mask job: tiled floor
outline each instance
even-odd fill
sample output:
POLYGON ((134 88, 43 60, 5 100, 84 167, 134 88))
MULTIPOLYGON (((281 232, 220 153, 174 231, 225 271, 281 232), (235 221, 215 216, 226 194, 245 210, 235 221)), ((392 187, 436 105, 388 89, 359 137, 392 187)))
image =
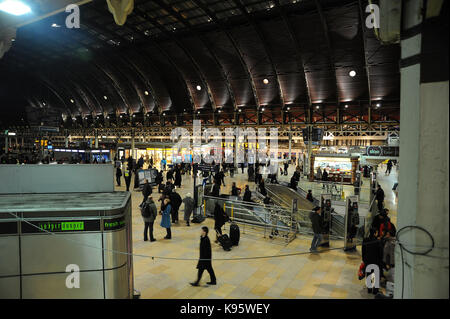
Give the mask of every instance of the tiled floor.
MULTIPOLYGON (((195 279, 199 245, 200 225, 195 223, 188 227, 182 222, 172 227, 172 240, 164 240, 165 230, 159 226, 160 216, 155 224, 156 242, 143 242, 143 222, 137 206, 142 200, 142 193, 132 191, 133 211, 133 252, 141 255, 187 259, 182 260, 141 257, 134 256, 134 287, 141 292, 141 298, 193 298, 197 299, 212 298, 371 298, 364 289, 363 282, 358 280, 357 271, 361 260, 360 251, 349 253, 342 250, 343 243, 339 241, 331 241, 331 249, 315 255, 308 253, 311 237, 299 236, 286 246, 279 240, 272 241, 260 235, 243 233, 241 228, 241 240, 239 246, 227 252, 213 242, 215 238, 211 235, 213 250, 213 265, 218 281, 218 285, 207 287, 205 283, 209 280, 209 275, 205 271, 201 287, 192 287, 188 284, 195 279), (271 256, 291 253, 302 253, 294 256, 245 260, 233 260, 233 258, 271 256), (216 260, 226 258, 232 260, 216 260)), ((390 192, 392 181, 397 178, 395 173, 380 180, 386 193, 387 206, 392 208, 391 213, 395 216, 396 197, 390 192)), ((182 197, 189 192, 192 193, 192 180, 189 175, 183 177, 183 187, 178 191, 182 197)), ((246 183, 246 175, 238 174, 232 179, 242 188, 246 183)), ((220 191, 229 192, 231 185, 231 177, 226 177, 226 187, 220 191)), ((214 224, 211 218, 202 223, 212 229, 214 224)), ((124 186, 116 188, 124 191, 124 186)), ((182 220, 183 205, 180 214, 182 220)))

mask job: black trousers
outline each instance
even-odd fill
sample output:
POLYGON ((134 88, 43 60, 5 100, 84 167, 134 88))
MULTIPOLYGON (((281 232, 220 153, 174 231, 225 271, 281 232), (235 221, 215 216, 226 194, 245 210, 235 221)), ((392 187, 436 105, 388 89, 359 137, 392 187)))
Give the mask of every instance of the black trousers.
POLYGON ((171 238, 171 228, 166 228, 167 236, 165 237, 170 238, 171 238))
POLYGON ((174 223, 178 221, 178 216, 179 214, 178 209, 172 209, 171 211, 172 223, 174 223))
POLYGON ((116 176, 117 185, 120 186, 121 186, 121 176, 116 176))
POLYGON ((379 211, 381 211, 383 208, 383 201, 381 200, 377 200, 377 206, 379 211))
POLYGON ((198 274, 196 283, 198 284, 200 281, 202 277, 204 270, 207 270, 210 276, 211 281, 212 283, 216 283, 216 277, 214 271, 211 264, 205 268, 202 268, 198 269, 198 274))
POLYGON ((131 183, 131 179, 127 178, 129 179, 125 179, 126 185, 126 191, 129 191, 130 183, 131 183))
POLYGON ((148 240, 147 233, 149 230, 149 234, 150 240, 154 240, 153 232, 153 228, 154 222, 144 222, 145 227, 144 230, 144 240, 148 240))

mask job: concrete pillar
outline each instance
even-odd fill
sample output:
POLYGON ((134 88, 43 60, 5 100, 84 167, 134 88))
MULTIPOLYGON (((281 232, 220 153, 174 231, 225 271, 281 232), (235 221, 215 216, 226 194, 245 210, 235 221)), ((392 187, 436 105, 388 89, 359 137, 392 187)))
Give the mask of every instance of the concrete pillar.
MULTIPOLYGON (((426 35, 433 34, 433 44, 448 42, 448 30, 434 30, 430 33, 425 33, 427 28, 426 20, 422 21, 422 0, 404 2, 403 16, 401 76, 400 149, 399 191, 397 231, 406 226, 415 225, 424 228, 433 236, 435 247, 427 256, 416 255, 403 251, 403 274, 400 247, 396 245, 395 289, 394 298, 449 298, 449 272, 448 268, 449 226, 448 174, 449 128, 449 98, 448 71, 443 79, 438 69, 445 66, 436 65, 442 53, 448 60, 448 52, 439 48, 429 48, 425 45, 426 35), (430 65, 438 70, 437 72, 430 72, 430 65), (430 50, 435 54, 430 59, 430 50), (430 80, 430 74, 437 80, 430 80), (421 28, 416 27, 421 24, 421 28)), ((422 230, 410 228, 400 232, 398 241, 407 249, 418 252, 426 251, 431 245, 431 241, 422 230)))
POLYGON ((293 132, 289 131, 289 158, 288 156, 289 160, 290 161, 291 161, 292 141, 292 133, 293 132))

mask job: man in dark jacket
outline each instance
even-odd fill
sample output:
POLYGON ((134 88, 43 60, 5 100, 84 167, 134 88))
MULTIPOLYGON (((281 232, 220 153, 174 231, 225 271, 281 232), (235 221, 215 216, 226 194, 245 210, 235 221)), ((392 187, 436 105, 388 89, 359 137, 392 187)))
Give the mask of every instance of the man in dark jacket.
POLYGON ((172 207, 171 214, 172 212, 172 223, 178 223, 178 210, 182 203, 182 199, 181 197, 177 192, 173 191, 171 192, 169 196, 172 207))
POLYGON ((220 204, 216 202, 214 212, 214 217, 215 223, 214 228, 216 232, 217 238, 222 235, 222 231, 221 229, 223 226, 229 219, 228 215, 226 214, 220 204))
POLYGON ((383 208, 383 204, 385 195, 383 190, 379 184, 377 190, 375 194, 375 197, 377 201, 377 206, 379 211, 382 211, 383 208))
POLYGON ((210 196, 215 197, 219 197, 220 195, 220 182, 215 179, 214 178, 214 183, 210 196))
POLYGON ((175 177, 174 186, 180 188, 181 186, 182 178, 180 168, 177 166, 175 169, 175 175, 174 173, 175 177))
POLYGON ((195 286, 199 286, 199 283, 203 274, 204 270, 207 270, 210 276, 210 282, 206 283, 209 285, 216 285, 216 279, 212 265, 212 253, 211 244, 208 236, 209 228, 203 225, 202 229, 200 241, 200 257, 197 265, 198 273, 197 280, 190 285, 195 286))
POLYGON ((144 241, 148 241, 148 235, 147 237, 148 231, 150 236, 150 241, 154 243, 155 239, 153 235, 153 228, 154 222, 157 216, 157 209, 155 204, 151 196, 150 195, 142 205, 141 215, 142 215, 144 222, 145 227, 144 230, 144 241))
POLYGON ((121 186, 121 181, 122 171, 119 165, 116 169, 116 176, 117 186, 121 186))
POLYGON ((314 253, 318 253, 317 248, 321 241, 322 235, 322 228, 321 211, 320 207, 316 207, 311 211, 309 216, 312 224, 312 229, 314 233, 314 235, 313 239, 311 243, 310 252, 314 253))
POLYGON ((147 179, 144 179, 144 182, 142 191, 143 197, 144 197, 143 202, 145 202, 150 194, 152 194, 152 188, 147 179))
POLYGON ((250 190, 248 185, 246 185, 245 188, 244 196, 243 197, 243 201, 248 202, 253 202, 251 198, 252 194, 250 190))

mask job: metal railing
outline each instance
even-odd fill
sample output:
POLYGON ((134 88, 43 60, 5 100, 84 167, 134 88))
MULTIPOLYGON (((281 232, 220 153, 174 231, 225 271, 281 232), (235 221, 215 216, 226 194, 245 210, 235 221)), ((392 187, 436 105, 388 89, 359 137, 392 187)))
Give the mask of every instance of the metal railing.
POLYGON ((233 222, 239 223, 242 227, 242 233, 257 231, 263 231, 264 238, 269 237, 273 239, 276 238, 284 240, 286 244, 290 242, 295 238, 298 231, 298 226, 297 215, 281 207, 273 205, 263 205, 252 202, 245 202, 228 198, 204 196, 204 216, 213 216, 216 203, 220 205, 233 222))

